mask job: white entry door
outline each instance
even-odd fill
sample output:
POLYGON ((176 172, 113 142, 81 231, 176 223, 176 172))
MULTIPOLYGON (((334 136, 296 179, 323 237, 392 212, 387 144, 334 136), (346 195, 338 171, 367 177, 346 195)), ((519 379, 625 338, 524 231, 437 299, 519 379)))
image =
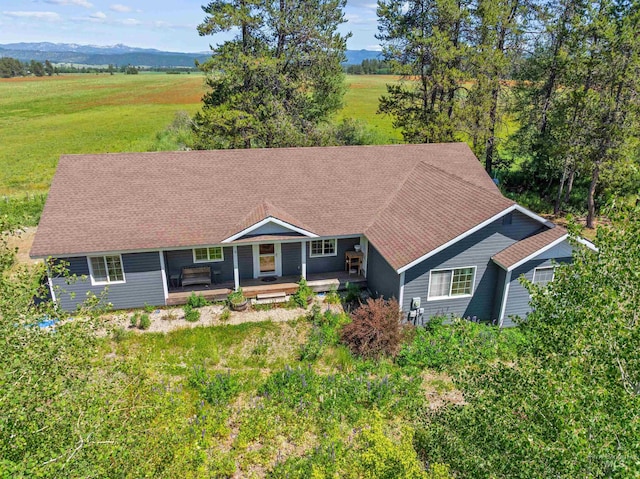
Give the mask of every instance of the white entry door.
POLYGON ((265 243, 257 245, 253 245, 254 275, 255 278, 267 276, 281 276, 281 245, 278 243, 265 243))

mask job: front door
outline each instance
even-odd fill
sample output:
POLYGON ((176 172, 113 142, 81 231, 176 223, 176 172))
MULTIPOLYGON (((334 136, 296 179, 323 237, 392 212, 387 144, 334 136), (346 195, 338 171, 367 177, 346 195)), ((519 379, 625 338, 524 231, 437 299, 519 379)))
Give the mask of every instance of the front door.
POLYGON ((254 258, 254 277, 273 276, 281 276, 280 249, 280 244, 272 243, 265 243, 253 246, 254 258))

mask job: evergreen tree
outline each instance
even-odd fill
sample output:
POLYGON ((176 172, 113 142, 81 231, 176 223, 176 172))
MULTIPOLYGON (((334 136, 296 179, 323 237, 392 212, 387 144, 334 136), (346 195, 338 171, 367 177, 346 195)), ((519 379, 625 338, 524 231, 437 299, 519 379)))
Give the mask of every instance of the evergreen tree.
POLYGON ((380 99, 379 112, 391 115, 394 119, 394 126, 401 129, 405 141, 412 143, 421 142, 444 142, 458 140, 461 117, 460 105, 461 91, 468 76, 465 72, 464 65, 468 48, 464 38, 469 26, 469 3, 462 0, 378 0, 379 33, 376 37, 383 42, 383 58, 390 64, 391 72, 401 76, 400 83, 387 85, 387 94, 380 99))
POLYGON ((592 228, 596 210, 596 196, 601 185, 603 172, 607 181, 618 182, 610 172, 615 170, 620 177, 629 176, 625 169, 638 167, 638 154, 632 150, 638 145, 636 132, 639 122, 640 94, 640 42, 637 34, 640 27, 640 3, 621 0, 565 2, 547 11, 547 22, 549 26, 527 64, 520 90, 520 121, 523 126, 518 135, 518 142, 524 152, 531 152, 531 158, 527 168, 542 188, 557 182, 555 210, 559 211, 563 202, 568 202, 576 175, 587 179, 587 225, 592 228))
POLYGON ((202 148, 242 148, 304 145, 314 141, 316 127, 342 106, 342 98, 345 90, 341 65, 346 47, 346 38, 337 32, 337 27, 344 22, 343 10, 346 0, 314 0, 299 2, 284 0, 261 2, 246 0, 215 0, 202 8, 208 15, 198 29, 200 35, 210 35, 235 29, 239 32, 233 39, 213 48, 212 58, 200 67, 208 73, 207 84, 210 90, 205 94, 203 109, 194 118, 195 130, 198 138, 196 146, 202 148))

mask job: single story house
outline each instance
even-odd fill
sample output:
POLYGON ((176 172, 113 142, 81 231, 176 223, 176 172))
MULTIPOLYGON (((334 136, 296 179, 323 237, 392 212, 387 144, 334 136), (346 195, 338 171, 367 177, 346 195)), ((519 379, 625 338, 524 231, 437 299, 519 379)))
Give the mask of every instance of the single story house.
POLYGON ((522 275, 537 283, 552 280, 554 263, 571 261, 572 249, 566 230, 505 198, 465 143, 138 153, 61 156, 31 251, 31 256, 67 262, 69 272, 80 279, 69 285, 62 276, 48 278, 53 298, 64 310, 72 310, 91 293, 98 294, 107 287, 107 299, 116 308, 179 304, 194 290, 217 299, 242 286, 246 296, 294 288, 301 276, 317 291, 343 286, 348 280, 366 287, 376 296, 395 297, 409 320, 419 322, 439 313, 494 321, 510 326, 512 316, 527 314, 529 295, 517 280, 522 275))

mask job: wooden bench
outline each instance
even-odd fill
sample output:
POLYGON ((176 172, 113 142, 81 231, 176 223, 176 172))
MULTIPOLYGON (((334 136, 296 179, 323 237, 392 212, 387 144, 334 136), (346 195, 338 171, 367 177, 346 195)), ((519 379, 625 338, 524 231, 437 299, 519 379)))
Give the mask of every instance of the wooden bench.
POLYGON ((182 287, 190 285, 201 284, 211 285, 211 272, 210 267, 206 266, 202 267, 188 267, 182 268, 181 281, 182 287))

